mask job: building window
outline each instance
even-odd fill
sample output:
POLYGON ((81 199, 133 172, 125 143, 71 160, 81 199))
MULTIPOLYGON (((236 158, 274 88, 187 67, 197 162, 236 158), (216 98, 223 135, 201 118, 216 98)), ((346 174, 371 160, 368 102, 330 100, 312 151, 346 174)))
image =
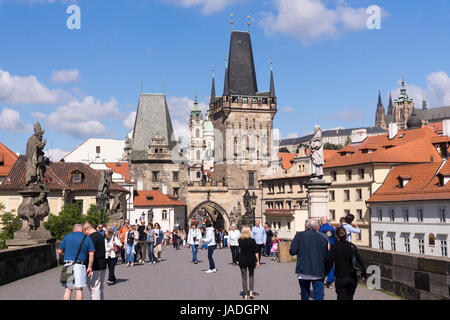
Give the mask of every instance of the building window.
POLYGON ((378 236, 378 243, 379 249, 383 250, 384 249, 383 240, 383 236, 384 235, 380 234, 378 236))
POLYGON ((423 214, 423 209, 421 208, 417 208, 416 212, 417 214, 417 218, 418 222, 423 222, 424 219, 423 214))
POLYGON ((278 221, 278 229, 281 229, 281 223, 282 222, 278 221))
POLYGON ((330 214, 330 220, 334 220, 333 221, 336 219, 335 214, 335 210, 333 209, 331 210, 329 210, 330 214))
POLYGON ((288 230, 291 230, 291 223, 289 222, 287 222, 287 226, 288 230))
POLYGON ((446 209, 445 207, 441 207, 440 209, 439 207, 439 218, 441 223, 445 223, 446 221, 446 209))
POLYGON ((167 220, 168 218, 168 214, 167 210, 163 210, 162 213, 162 220, 167 220))
POLYGON ((422 237, 420 238, 418 238, 418 242, 419 252, 420 254, 424 254, 425 252, 424 238, 422 237))
POLYGON ((249 187, 254 187, 254 180, 255 172, 250 172, 248 173, 249 181, 249 187))
POLYGON ((337 179, 337 172, 335 171, 331 171, 330 175, 331 173, 331 179, 332 181, 336 181, 337 179))
POLYGON ((178 198, 179 196, 179 189, 181 188, 173 188, 173 195, 178 198))
POLYGON ((364 210, 360 209, 355 210, 357 211, 357 219, 361 221, 363 220, 363 211, 364 210))
POLYGON ((82 179, 82 174, 78 172, 79 173, 73 173, 72 176, 72 182, 75 183, 81 183, 82 179))
POLYGON ((299 189, 298 193, 304 192, 303 191, 303 185, 301 181, 299 183, 299 189))
POLYGON ((390 239, 391 251, 396 251, 396 240, 395 235, 391 236, 390 239))
POLYGON ((377 208, 377 211, 378 221, 382 221, 382 208, 377 208))
POLYGON ((410 253, 410 237, 408 236, 404 238, 404 240, 405 252, 410 253))
POLYGON ((346 201, 350 201, 350 190, 344 190, 344 200, 346 201))
POLYGON ((96 153, 99 154, 101 153, 101 147, 100 146, 96 146, 96 153))
POLYGON ((389 211, 390 221, 393 222, 395 221, 395 210, 394 208, 390 208, 389 211))
POLYGON ((179 178, 179 172, 173 172, 173 180, 174 182, 178 182, 179 178))
POLYGON ((157 171, 152 171, 152 182, 158 182, 158 178, 159 172, 157 171))
POLYGON ((289 185, 289 189, 288 193, 293 193, 293 186, 292 182, 289 182, 288 187, 289 185))
POLYGON ((409 222, 409 209, 407 208, 403 208, 404 223, 405 222, 409 222))
POLYGON ((335 201, 335 192, 336 191, 332 190, 330 191, 329 192, 329 200, 331 201, 335 201))
POLYGON ((357 199, 355 200, 362 200, 362 189, 356 189, 357 199))
POLYGON ((440 240, 440 246, 441 252, 441 256, 445 257, 449 256, 448 255, 447 240, 440 240))
POLYGON ((360 180, 364 179, 365 173, 363 168, 359 168, 361 169, 358 169, 358 176, 360 180))
POLYGON ((435 235, 432 233, 430 233, 429 236, 429 245, 431 246, 435 246, 435 235))
POLYGON ((199 180, 201 177, 201 172, 197 172, 196 175, 196 176, 199 180))
POLYGON ((352 170, 346 170, 345 173, 346 176, 346 180, 352 180, 352 170))

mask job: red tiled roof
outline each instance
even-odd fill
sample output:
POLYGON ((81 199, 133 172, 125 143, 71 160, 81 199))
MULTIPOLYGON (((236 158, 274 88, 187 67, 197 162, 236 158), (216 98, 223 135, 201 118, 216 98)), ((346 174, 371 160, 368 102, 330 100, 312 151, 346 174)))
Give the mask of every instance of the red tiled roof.
POLYGON ((325 160, 324 168, 340 167, 360 164, 365 163, 422 163, 431 162, 431 158, 436 162, 441 162, 441 157, 435 148, 432 144, 432 139, 439 136, 433 130, 427 127, 423 127, 418 129, 399 131, 396 137, 392 139, 388 139, 388 135, 369 136, 364 142, 355 144, 348 145, 340 150, 337 155, 325 160), (342 151, 353 152, 353 154, 347 155, 340 154, 342 151), (372 152, 365 152, 367 149, 376 150, 372 152))
POLYGON ((443 132, 443 123, 442 121, 440 122, 430 123, 426 125, 427 127, 431 128, 438 134, 442 134, 443 132))
POLYGON ((394 166, 383 184, 367 202, 387 202, 410 201, 450 199, 450 182, 441 187, 439 184, 438 172, 445 175, 450 172, 450 163, 446 162, 439 171, 442 162, 437 162, 433 163, 429 163, 409 165, 394 166), (398 177, 411 177, 410 181, 403 188, 399 188, 399 182, 398 177))
MULTIPOLYGON (((44 177, 46 185, 51 191, 56 190, 87 191, 97 191, 100 176, 98 171, 93 169, 86 164, 75 162, 51 162, 48 166, 44 177), (79 172, 83 175, 81 183, 72 183, 72 173, 79 172)), ((8 176, 0 187, 0 191, 19 191, 24 189, 25 185, 25 169, 26 157, 22 154, 18 159, 11 170, 8 176)), ((120 191, 129 193, 129 191, 115 183, 111 183, 110 188, 111 191, 120 191)))
POLYGON ((281 152, 280 151, 279 156, 282 161, 282 167, 287 170, 293 166, 293 162, 296 155, 298 154, 294 153, 291 153, 281 152))
POLYGON ((112 170, 116 173, 122 175, 125 179, 126 182, 131 182, 130 171, 128 162, 108 162, 107 161, 106 166, 112 170))
POLYGON ((186 204, 182 202, 177 200, 172 196, 164 195, 161 191, 157 190, 143 190, 141 191, 135 191, 134 198, 134 206, 146 206, 144 207, 151 206, 185 206, 186 204))
POLYGON ((17 161, 18 157, 16 154, 0 142, 0 162, 4 163, 0 167, 0 176, 7 176, 12 168, 15 162, 17 161))

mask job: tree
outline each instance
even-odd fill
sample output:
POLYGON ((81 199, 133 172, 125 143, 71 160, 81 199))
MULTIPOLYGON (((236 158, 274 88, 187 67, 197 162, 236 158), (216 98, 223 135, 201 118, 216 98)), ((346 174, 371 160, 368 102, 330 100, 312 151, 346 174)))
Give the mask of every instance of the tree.
MULTIPOLYGON (((7 249, 6 240, 14 239, 14 232, 19 230, 22 226, 22 219, 12 211, 13 212, 5 212, 0 214, 1 222, 3 226, 2 232, 0 234, 0 249, 7 249)), ((4 212, 5 206, 0 202, 0 212, 4 212)))
POLYGON ((97 225, 101 223, 106 224, 108 221, 108 217, 106 213, 106 211, 103 217, 103 221, 101 221, 101 211, 97 208, 95 204, 91 204, 88 210, 86 218, 87 218, 87 222, 89 222, 95 229, 97 225))
POLYGON ((48 221, 44 222, 44 226, 51 232, 52 236, 59 240, 63 240, 64 236, 72 232, 74 224, 84 224, 87 220, 87 216, 82 214, 82 207, 76 203, 64 205, 62 211, 57 215, 50 214, 48 221))
POLYGON ((350 136, 347 136, 347 138, 344 145, 345 146, 351 143, 352 142, 350 136))
POLYGON ((285 147, 283 147, 279 149, 279 152, 282 153, 289 153, 289 150, 285 147))
POLYGON ((328 143, 324 143, 324 147, 323 145, 324 150, 340 150, 343 146, 339 144, 338 145, 327 142, 328 143))

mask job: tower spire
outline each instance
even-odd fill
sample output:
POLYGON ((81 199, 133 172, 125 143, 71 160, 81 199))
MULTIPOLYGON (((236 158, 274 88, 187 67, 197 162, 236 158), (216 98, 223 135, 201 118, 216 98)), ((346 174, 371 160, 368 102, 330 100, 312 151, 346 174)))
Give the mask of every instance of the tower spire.
POLYGON ((211 90, 210 103, 213 103, 215 99, 216 95, 215 94, 215 83, 214 74, 215 70, 213 64, 212 66, 212 83, 211 90))
POLYGON ((274 98, 275 96, 274 80, 273 75, 273 62, 272 60, 270 61, 271 67, 270 84, 270 88, 269 97, 274 98))
POLYGON ((388 111, 388 115, 394 115, 394 106, 392 100, 392 96, 390 92, 389 102, 388 111))
POLYGON ((425 91, 423 91, 423 97, 422 106, 422 110, 427 110, 427 103, 426 98, 425 91))
POLYGON ((229 58, 225 57, 225 72, 224 87, 223 96, 227 96, 229 95, 229 91, 228 76, 228 72, 227 63, 228 59, 229 58))

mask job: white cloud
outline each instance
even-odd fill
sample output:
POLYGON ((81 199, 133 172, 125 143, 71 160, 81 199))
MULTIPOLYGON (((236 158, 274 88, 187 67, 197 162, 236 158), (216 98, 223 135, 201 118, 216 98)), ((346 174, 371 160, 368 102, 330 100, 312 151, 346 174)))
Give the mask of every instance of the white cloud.
POLYGON ((365 118, 365 112, 362 110, 352 109, 354 110, 341 110, 331 114, 328 114, 321 117, 325 120, 336 120, 348 122, 352 122, 357 123, 363 121, 365 118))
MULTIPOLYGON (((278 13, 276 16, 271 12, 264 12, 262 20, 260 24, 264 27, 266 34, 271 35, 277 32, 294 37, 304 45, 308 45, 312 42, 319 39, 336 38, 345 32, 367 30, 367 23, 368 15, 365 8, 352 8, 343 1, 339 1, 335 9, 331 9, 326 7, 322 0, 273 0, 278 13)), ((389 14, 385 10, 381 10, 385 17, 389 14)))
POLYGON ((58 89, 49 89, 38 81, 36 77, 31 75, 26 77, 16 76, 11 75, 9 72, 0 69, 0 102, 14 104, 53 104, 68 100, 71 96, 68 92, 58 89))
POLYGON ((0 114, 0 130, 8 132, 15 132, 13 133, 21 132, 32 131, 32 126, 30 125, 25 125, 21 119, 19 112, 15 110, 7 108, 4 108, 0 114))
POLYGON ((54 149, 48 149, 44 150, 46 156, 50 158, 50 161, 54 162, 58 162, 66 155, 71 151, 68 151, 56 148, 52 148, 54 149))
POLYGON ((282 112, 291 113, 295 113, 295 110, 291 107, 288 106, 281 109, 282 112))
POLYGON ((99 121, 106 118, 115 119, 122 119, 126 116, 118 109, 118 102, 112 97, 110 101, 102 103, 100 100, 96 100, 91 96, 87 96, 81 101, 77 100, 73 100, 66 104, 60 106, 53 112, 48 115, 41 113, 34 113, 33 115, 38 118, 43 119, 50 127, 59 132, 66 133, 78 137, 111 135, 111 132, 99 121))
POLYGON ((136 115, 136 111, 132 111, 128 116, 123 122, 123 124, 127 129, 131 130, 135 127, 134 126, 136 115))
POLYGON ((60 70, 52 72, 51 81, 54 83, 69 83, 74 82, 79 80, 79 71, 76 69, 69 69, 65 70, 60 70))
POLYGON ((179 6, 186 8, 196 7, 200 7, 203 14, 208 15, 222 10, 236 2, 236 0, 165 0, 165 1, 173 4, 179 6))

